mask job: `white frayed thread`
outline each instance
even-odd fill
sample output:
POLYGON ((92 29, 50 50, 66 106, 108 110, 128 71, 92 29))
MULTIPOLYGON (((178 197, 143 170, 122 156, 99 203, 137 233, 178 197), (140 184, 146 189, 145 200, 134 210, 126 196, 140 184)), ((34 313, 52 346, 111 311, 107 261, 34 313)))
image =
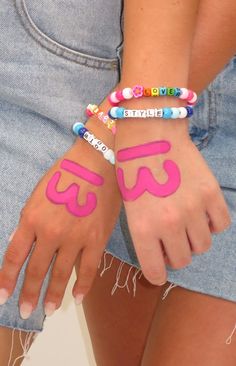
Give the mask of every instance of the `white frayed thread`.
MULTIPOLYGON (((29 350, 31 340, 36 338, 36 336, 35 332, 31 331, 32 332, 27 332, 25 339, 25 341, 23 344, 22 334, 22 330, 19 330, 19 335, 20 343, 22 347, 23 353, 15 359, 12 365, 13 366, 15 366, 17 360, 21 358, 29 359, 30 358, 28 354, 27 354, 29 350)), ((10 353, 8 364, 8 366, 11 366, 11 362, 14 345, 14 338, 16 329, 14 328, 12 332, 11 348, 10 353)))
MULTIPOLYGON (((116 275, 116 281, 111 291, 112 296, 115 292, 117 288, 126 288, 128 293, 130 293, 129 285, 128 282, 132 269, 135 268, 135 271, 132 279, 133 285, 133 295, 134 297, 136 293, 137 283, 137 276, 140 272, 140 274, 138 278, 140 279, 142 275, 142 273, 141 269, 131 265, 130 266, 125 282, 123 284, 119 284, 119 282, 122 271, 124 264, 129 264, 123 261, 120 261, 120 262, 116 275)), ((110 253, 105 251, 103 256, 104 262, 103 270, 101 271, 100 276, 101 276, 101 278, 105 271, 112 267, 111 266, 115 257, 110 254, 112 253, 110 253), (108 266, 107 264, 107 260, 106 256, 107 254, 111 255, 111 261, 110 262, 108 266)), ((99 268, 101 264, 101 260, 99 265, 98 269, 99 268)))
MULTIPOLYGON (((112 256, 110 264, 109 264, 107 268, 106 266, 106 256, 108 253, 109 252, 104 252, 103 258, 104 260, 104 267, 101 273, 100 274, 101 278, 102 276, 105 272, 107 270, 110 268, 111 268, 112 263, 114 259, 114 257, 112 256)), ((100 268, 100 265, 99 266, 100 268)))
POLYGON ((228 338, 227 338, 225 343, 228 345, 231 344, 232 338, 236 330, 236 322, 233 330, 228 338))
POLYGON ((171 283, 165 291, 162 297, 162 300, 164 300, 167 296, 171 290, 172 289, 175 287, 177 287, 177 285, 173 283, 171 283))

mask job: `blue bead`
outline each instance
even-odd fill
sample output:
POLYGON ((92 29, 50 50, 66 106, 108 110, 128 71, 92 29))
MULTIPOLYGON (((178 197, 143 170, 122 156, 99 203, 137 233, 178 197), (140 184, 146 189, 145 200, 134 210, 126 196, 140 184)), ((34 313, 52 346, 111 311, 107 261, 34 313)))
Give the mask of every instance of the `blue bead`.
POLYGON ((189 106, 186 107, 187 113, 187 118, 192 116, 193 114, 193 108, 189 106))
POLYGON ((109 110, 108 115, 111 119, 117 119, 117 110, 120 108, 118 107, 113 107, 109 110))
POLYGON ((161 87, 160 86, 159 91, 160 96, 164 96, 167 95, 167 88, 165 87, 161 87))
POLYGON ((80 135, 81 139, 88 130, 84 127, 83 127, 79 129, 79 137, 80 135))
POLYGON ((181 91, 180 88, 175 88, 175 96, 178 97, 181 95, 181 91))
POLYGON ((171 118, 172 114, 172 112, 171 108, 163 108, 163 117, 164 119, 168 119, 171 118))
POLYGON ((82 128, 84 128, 84 124, 80 122, 76 122, 72 127, 73 132, 75 135, 79 135, 79 130, 82 128))
POLYGON ((122 107, 119 107, 116 111, 116 118, 120 119, 124 118, 124 110, 126 110, 122 107))

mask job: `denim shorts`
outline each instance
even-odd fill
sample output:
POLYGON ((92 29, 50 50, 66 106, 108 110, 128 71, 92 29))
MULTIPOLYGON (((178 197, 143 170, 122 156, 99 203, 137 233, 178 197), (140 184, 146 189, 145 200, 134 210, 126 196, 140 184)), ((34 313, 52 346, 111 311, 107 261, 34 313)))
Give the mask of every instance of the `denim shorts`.
MULTIPOLYGON (((0 19, 0 202, 1 213, 0 220, 0 256, 1 262, 8 244, 8 238, 18 223, 20 211, 40 178, 71 146, 75 138, 71 132, 71 126, 77 119, 86 122, 84 111, 87 104, 91 102, 99 104, 118 82, 122 65, 122 48, 123 42, 122 23, 123 1, 107 0, 69 0, 65 1, 45 0, 1 0, 0 19)), ((232 224, 230 228, 221 234, 213 235, 213 245, 207 253, 193 257, 192 263, 183 269, 177 270, 168 269, 168 280, 174 285, 236 302, 236 58, 232 58, 225 68, 201 95, 194 117, 190 122, 189 131, 192 139, 200 150, 219 182, 231 212, 232 224)), ((133 285, 138 274, 142 274, 129 233, 123 209, 117 224, 104 253, 104 263, 101 275, 112 265, 111 260, 107 263, 107 255, 112 259, 116 257, 121 259, 112 293, 119 287, 127 287, 127 283, 121 284, 119 280, 124 263, 130 264, 129 276, 133 272, 133 285)), ((19 315, 18 301, 28 257, 21 271, 14 293, 4 305, 0 306, 0 325, 11 328, 37 332, 42 331, 45 318, 43 307, 43 301, 50 273, 45 278, 37 308, 29 319, 23 320, 19 315)))

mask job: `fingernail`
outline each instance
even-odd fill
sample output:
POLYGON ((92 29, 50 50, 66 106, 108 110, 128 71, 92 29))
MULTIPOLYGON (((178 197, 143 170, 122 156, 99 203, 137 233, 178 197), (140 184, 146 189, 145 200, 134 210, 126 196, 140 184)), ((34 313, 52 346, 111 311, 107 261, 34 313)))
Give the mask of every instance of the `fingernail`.
POLYGON ((1 305, 5 304, 8 299, 9 295, 8 291, 6 289, 2 288, 1 290, 0 288, 0 305, 1 305))
POLYGON ((28 319, 30 316, 32 312, 33 308, 32 304, 28 302, 23 302, 20 306, 20 314, 23 319, 28 319))
POLYGON ((77 296, 76 294, 75 301, 76 305, 80 305, 82 303, 84 296, 85 295, 79 294, 77 296))
POLYGON ((51 302, 47 302, 45 305, 45 312, 46 316, 50 316, 55 312, 56 308, 56 303, 51 302))
POLYGON ((8 240, 9 243, 12 239, 17 229, 16 227, 15 229, 11 234, 8 240))

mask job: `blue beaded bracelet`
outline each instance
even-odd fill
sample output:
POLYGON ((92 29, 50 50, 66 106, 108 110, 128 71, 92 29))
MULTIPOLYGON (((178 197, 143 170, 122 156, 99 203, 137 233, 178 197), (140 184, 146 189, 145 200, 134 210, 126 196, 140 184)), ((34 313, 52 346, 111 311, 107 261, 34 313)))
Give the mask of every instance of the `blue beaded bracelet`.
POLYGON ((169 107, 157 109, 158 108, 141 110, 136 110, 126 109, 122 107, 113 107, 109 110, 108 114, 110 118, 114 119, 135 118, 160 118, 167 119, 188 118, 192 116, 193 114, 193 107, 189 106, 185 107, 175 107, 169 108, 169 107))

